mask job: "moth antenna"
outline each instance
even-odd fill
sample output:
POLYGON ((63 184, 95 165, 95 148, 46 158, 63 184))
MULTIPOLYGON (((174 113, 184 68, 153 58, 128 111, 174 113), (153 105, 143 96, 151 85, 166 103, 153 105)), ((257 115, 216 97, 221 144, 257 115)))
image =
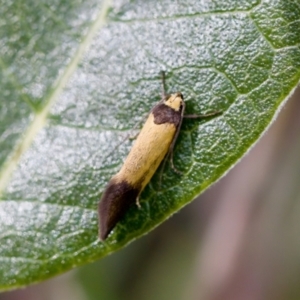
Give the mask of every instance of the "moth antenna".
POLYGON ((166 84, 165 71, 161 71, 162 88, 162 99, 163 99, 165 98, 167 94, 166 93, 166 84))

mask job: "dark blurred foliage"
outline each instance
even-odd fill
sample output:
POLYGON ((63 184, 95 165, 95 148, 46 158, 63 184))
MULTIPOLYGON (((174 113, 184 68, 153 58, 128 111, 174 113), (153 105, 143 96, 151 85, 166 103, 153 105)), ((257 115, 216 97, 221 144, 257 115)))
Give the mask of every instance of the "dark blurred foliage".
POLYGON ((248 154, 221 180, 195 201, 151 233, 118 252, 95 263, 83 267, 43 283, 20 290, 0 294, 0 300, 58 300, 62 299, 83 300, 127 300, 131 299, 180 300, 292 300, 300 299, 300 90, 298 90, 283 108, 275 122, 248 154))

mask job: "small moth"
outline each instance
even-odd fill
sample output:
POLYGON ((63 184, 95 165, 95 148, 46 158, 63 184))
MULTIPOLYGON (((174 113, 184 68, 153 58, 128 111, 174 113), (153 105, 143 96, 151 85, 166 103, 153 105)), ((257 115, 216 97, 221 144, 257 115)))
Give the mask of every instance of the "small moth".
POLYGON ((185 107, 185 103, 181 92, 177 92, 173 94, 165 94, 165 79, 164 72, 162 72, 163 92, 163 96, 160 102, 153 107, 131 150, 119 172, 111 178, 105 190, 99 203, 98 211, 99 217, 99 236, 101 240, 105 240, 111 231, 122 217, 130 206, 135 202, 139 207, 139 196, 165 157, 170 155, 171 166, 177 173, 181 173, 175 169, 173 162, 173 149, 180 130, 183 118, 203 118, 219 114, 219 112, 214 112, 203 115, 184 115, 185 107))

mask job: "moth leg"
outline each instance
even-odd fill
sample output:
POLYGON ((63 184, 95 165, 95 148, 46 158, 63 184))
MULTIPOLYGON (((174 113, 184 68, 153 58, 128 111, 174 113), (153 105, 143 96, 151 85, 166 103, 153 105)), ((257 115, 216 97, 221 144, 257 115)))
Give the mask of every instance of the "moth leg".
POLYGON ((136 199, 136 204, 139 210, 140 208, 141 210, 141 205, 139 201, 139 199, 140 195, 138 195, 136 199))
POLYGON ((174 172, 180 175, 181 175, 184 173, 182 172, 175 167, 173 159, 173 149, 170 150, 172 150, 170 154, 170 160, 171 166, 174 172))
POLYGON ((159 176, 159 190, 161 190, 161 186, 162 180, 163 172, 165 168, 166 162, 168 159, 170 153, 168 152, 164 159, 163 160, 162 165, 159 176))
POLYGON ((183 173, 175 167, 173 159, 173 151, 174 147, 177 137, 175 137, 171 145, 170 146, 169 150, 162 163, 162 167, 160 172, 159 181, 159 190, 161 186, 163 172, 165 168, 166 163, 170 158, 171 167, 176 174, 182 175, 183 173))
POLYGON ((173 158, 173 152, 175 145, 176 142, 181 128, 182 122, 184 116, 185 108, 185 103, 183 102, 182 104, 181 117, 180 121, 176 130, 176 132, 171 144, 168 151, 167 157, 170 156, 170 160, 172 169, 178 174, 183 174, 182 172, 177 169, 174 165, 173 158))
POLYGON ((218 115, 222 114, 222 112, 220 111, 216 111, 212 112, 205 114, 202 115, 190 114, 183 115, 184 118, 196 119, 197 118, 205 118, 218 115))
POLYGON ((170 159, 171 167, 176 174, 182 175, 183 173, 175 167, 173 160, 173 150, 174 146, 171 145, 169 150, 167 154, 162 163, 162 165, 159 177, 159 191, 161 187, 162 179, 163 171, 164 171, 167 160, 170 159))
POLYGON ((129 140, 135 140, 137 137, 140 131, 138 132, 137 133, 133 135, 128 137, 129 140))

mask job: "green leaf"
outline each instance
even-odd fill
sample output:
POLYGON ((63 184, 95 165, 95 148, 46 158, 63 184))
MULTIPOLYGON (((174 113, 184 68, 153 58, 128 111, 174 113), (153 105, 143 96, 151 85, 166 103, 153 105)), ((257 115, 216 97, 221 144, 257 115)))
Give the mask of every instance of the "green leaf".
POLYGON ((152 229, 192 200, 233 166, 262 134, 274 119, 280 108, 299 82, 300 74, 300 5, 298 0, 219 0, 197 1, 148 0, 84 1, 27 0, 23 1, 2 1, 0 8, 0 195, 0 289, 5 290, 36 282, 111 253, 152 229), (174 153, 175 166, 185 174, 175 174, 169 166, 164 170, 161 185, 158 172, 141 196, 141 210, 134 205, 103 244, 97 238, 97 203, 109 179, 120 167, 132 144, 129 139, 117 147, 135 125, 143 123, 143 116, 160 98, 161 83, 159 77, 160 70, 166 70, 168 91, 182 91, 187 102, 187 113, 204 113, 217 110, 223 111, 223 115, 209 120, 185 120, 174 153))

